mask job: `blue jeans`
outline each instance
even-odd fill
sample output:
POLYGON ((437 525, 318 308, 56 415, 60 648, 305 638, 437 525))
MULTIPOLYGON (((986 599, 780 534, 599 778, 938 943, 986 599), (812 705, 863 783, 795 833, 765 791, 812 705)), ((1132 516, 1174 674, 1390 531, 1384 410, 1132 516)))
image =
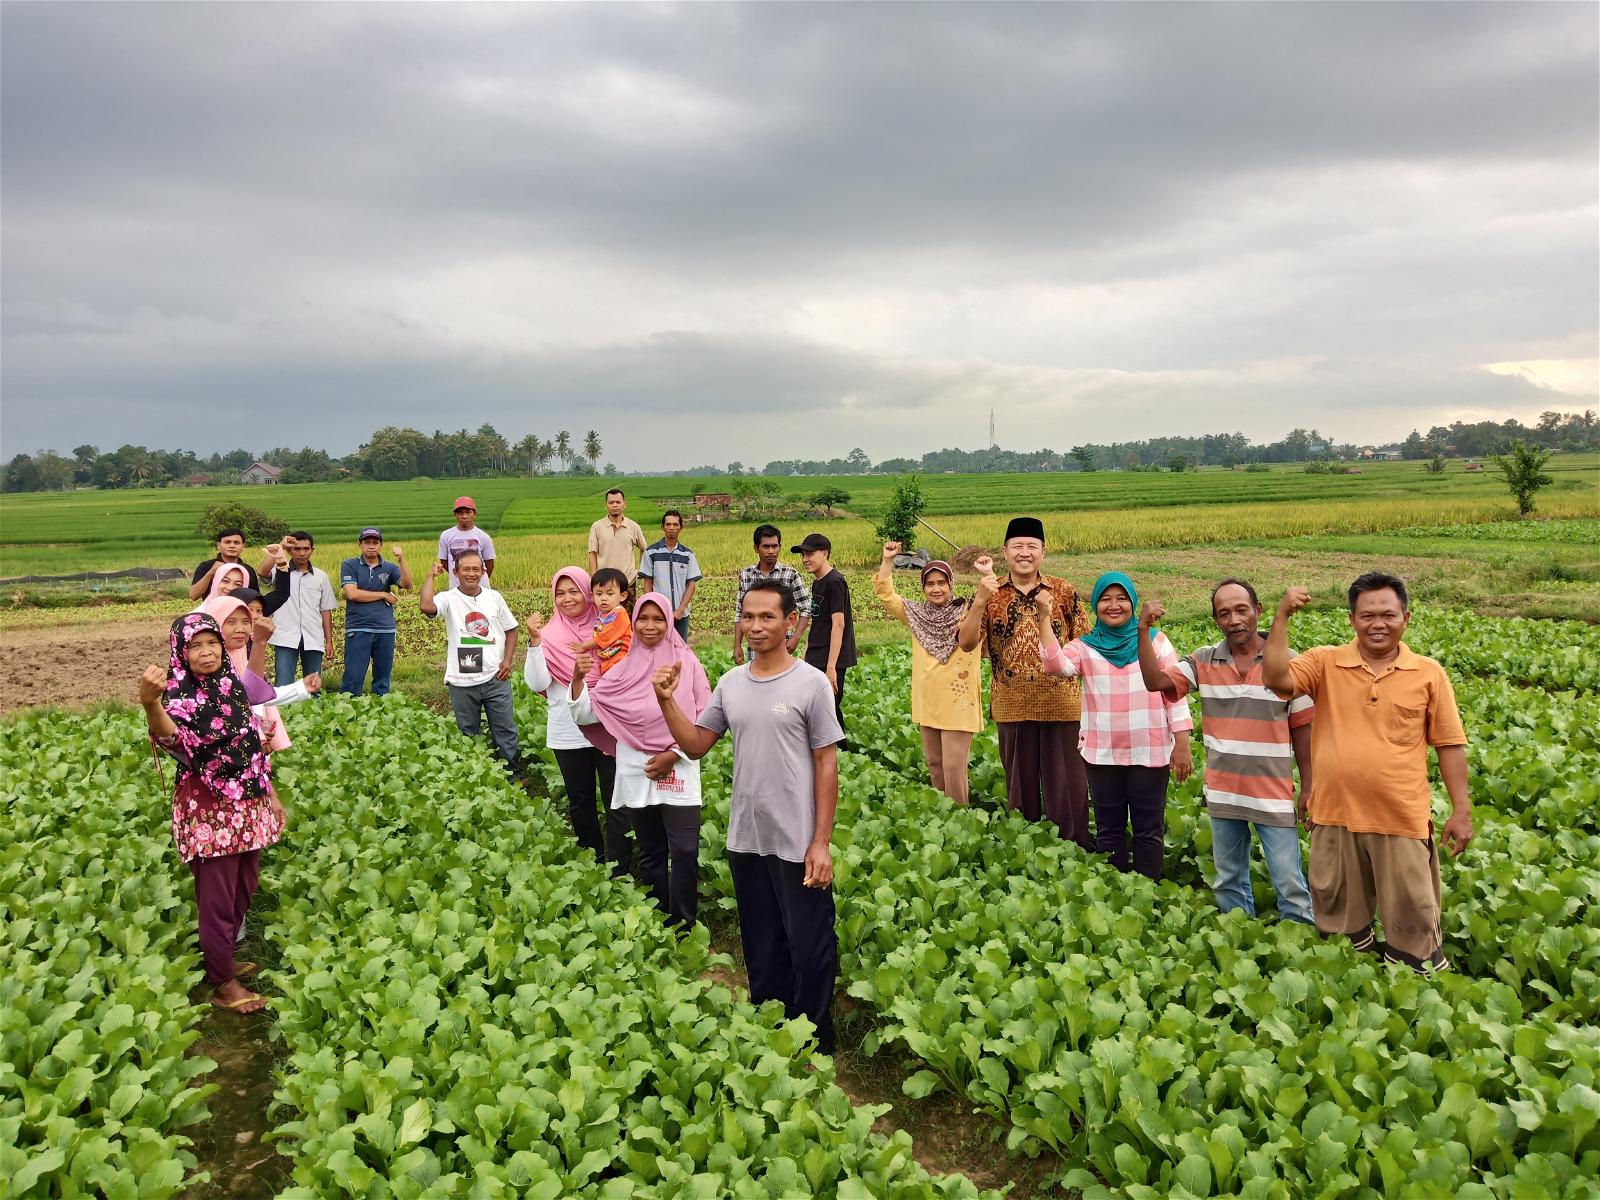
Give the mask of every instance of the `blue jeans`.
POLYGON ((1220 909, 1225 912, 1240 907, 1253 917, 1256 913, 1251 884, 1251 830, 1259 837, 1277 898, 1280 917, 1306 924, 1313 924, 1312 904, 1303 868, 1298 830, 1292 826, 1265 826, 1243 820, 1212 817, 1213 851, 1216 874, 1214 890, 1220 909))
POLYGON ((389 692, 396 636, 395 632, 347 631, 345 641, 345 660, 340 689, 342 693, 354 696, 362 694, 369 662, 372 669, 372 694, 381 696, 389 692))
POLYGON ((325 652, 309 649, 274 646, 274 686, 282 687, 294 682, 298 668, 303 669, 303 674, 308 675, 321 672, 325 652))
POLYGON ((689 637, 690 623, 690 614, 684 616, 674 621, 674 626, 680 637, 687 642, 689 637))

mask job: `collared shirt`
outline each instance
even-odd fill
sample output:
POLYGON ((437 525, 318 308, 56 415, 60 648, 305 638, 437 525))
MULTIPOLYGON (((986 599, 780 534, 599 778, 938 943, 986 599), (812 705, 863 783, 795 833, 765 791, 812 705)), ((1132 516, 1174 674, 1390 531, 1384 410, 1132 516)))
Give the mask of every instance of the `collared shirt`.
POLYGON ((1401 645, 1396 659, 1376 673, 1361 656, 1355 639, 1343 645, 1311 648, 1289 663, 1295 694, 1311 696, 1319 709, 1312 727, 1313 780, 1308 812, 1314 824, 1342 827, 1357 833, 1373 833, 1427 839, 1433 834, 1427 748, 1465 745, 1467 740, 1451 682, 1440 664, 1401 645))
POLYGON ((645 550, 648 545, 641 527, 633 520, 624 516, 620 524, 612 525, 609 515, 596 521, 591 525, 588 541, 588 550, 596 555, 596 569, 612 568, 622 571, 632 583, 638 574, 634 550, 645 550))
MULTIPOLYGON (((1053 675, 1078 676, 1084 685, 1079 746, 1084 762, 1104 766, 1164 767, 1170 764, 1177 735, 1186 735, 1194 726, 1186 700, 1168 701, 1163 693, 1147 690, 1137 660, 1121 667, 1113 664, 1086 642, 1078 638, 1040 653, 1042 668, 1053 675)), ((1157 632, 1154 639, 1158 662, 1166 669, 1177 665, 1177 654, 1164 634, 1157 632)))
MULTIPOLYGON (((340 571, 340 586, 352 585, 363 591, 388 593, 400 584, 401 572, 398 564, 380 558, 376 564, 368 564, 362 555, 342 560, 340 571)), ((368 601, 346 600, 346 633, 361 632, 394 633, 397 628, 393 605, 386 601, 368 601)))
POLYGON ((743 599, 753 584, 760 580, 771 579, 782 583, 790 590, 798 613, 810 619, 810 596, 803 578, 795 568, 779 561, 770 573, 763 572, 758 563, 742 568, 739 575, 734 617, 735 623, 741 619, 743 599))
MULTIPOLYGON (((1035 597, 1038 585, 1024 594, 1007 578, 983 611, 981 648, 992 664, 990 712, 995 722, 1076 722, 1081 717, 1081 690, 1078 680, 1048 673, 1043 669, 1035 597)), ((1041 576, 1041 585, 1049 585, 1056 598, 1051 624, 1062 644, 1088 633, 1091 623, 1070 583, 1055 577, 1041 576), (1070 613, 1070 629, 1062 617, 1070 613)))
MULTIPOLYGON (((274 646, 320 651, 326 650, 321 613, 333 611, 336 605, 334 588, 327 574, 315 565, 302 572, 292 566, 287 571, 289 582, 289 597, 272 615, 276 628, 268 642, 274 646)), ((281 573, 274 570, 274 579, 281 573)))
MULTIPOLYGON (((666 596, 675 609, 679 606, 689 584, 703 578, 695 553, 682 543, 671 548, 663 537, 646 549, 640 564, 639 573, 641 578, 650 577, 654 590, 666 596)), ((692 608, 692 605, 684 611, 686 616, 692 608)))
POLYGON ((1295 827, 1293 730, 1311 724, 1315 707, 1309 695, 1286 700, 1264 686, 1264 635, 1258 635, 1257 650, 1248 670, 1240 673, 1227 640, 1195 651, 1165 670, 1180 699, 1197 690, 1200 698, 1206 760, 1204 786, 1208 814, 1215 818, 1247 821, 1264 826, 1295 827))

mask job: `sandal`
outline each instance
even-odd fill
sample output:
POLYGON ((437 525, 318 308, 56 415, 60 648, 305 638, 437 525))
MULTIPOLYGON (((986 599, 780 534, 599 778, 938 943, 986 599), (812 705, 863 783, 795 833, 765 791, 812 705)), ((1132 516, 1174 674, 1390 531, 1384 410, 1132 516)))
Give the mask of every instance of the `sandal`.
POLYGON ((267 1005, 266 997, 256 994, 248 994, 233 1001, 223 1001, 213 996, 210 1002, 213 1006, 226 1010, 237 1012, 243 1015, 249 1015, 265 1009, 267 1005))

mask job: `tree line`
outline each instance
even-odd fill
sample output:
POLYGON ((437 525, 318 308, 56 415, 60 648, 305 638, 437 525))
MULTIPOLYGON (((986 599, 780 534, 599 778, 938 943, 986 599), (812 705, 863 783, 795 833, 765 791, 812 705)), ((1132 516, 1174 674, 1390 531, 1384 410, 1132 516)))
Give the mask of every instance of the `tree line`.
MULTIPOLYGON (((601 465, 603 445, 598 431, 590 430, 579 439, 564 429, 548 439, 529 433, 513 443, 488 423, 476 430, 426 433, 392 425, 377 430, 352 454, 336 458, 323 449, 278 447, 256 453, 243 449, 202 457, 189 450, 167 451, 129 444, 107 453, 92 445, 78 446, 68 458, 52 450, 15 456, 0 469, 0 490, 11 492, 238 483, 240 473, 258 460, 280 468, 280 484, 352 479, 399 480, 428 477, 619 475, 611 464, 601 465)), ((859 475, 1186 469, 1209 466, 1352 461, 1368 449, 1394 449, 1407 459, 1430 460, 1445 456, 1478 458, 1504 454, 1516 440, 1533 447, 1573 452, 1600 448, 1600 429, 1593 410, 1567 413, 1547 410, 1532 427, 1514 420, 1455 423, 1412 433, 1391 448, 1336 444, 1315 429, 1296 428, 1280 440, 1257 444, 1241 432, 1155 438, 1107 444, 1084 443, 1065 451, 942 448, 917 457, 893 457, 874 463, 859 446, 841 458, 773 460, 757 470, 738 461, 651 474, 709 477, 770 477, 859 475)))
POLYGON ((579 439, 564 429, 547 440, 530 433, 513 444, 488 423, 476 431, 434 432, 431 436, 414 429, 387 426, 378 430, 352 454, 336 458, 323 449, 276 447, 256 453, 242 448, 202 457, 189 450, 169 451, 128 444, 109 452, 85 443, 67 457, 50 450, 35 455, 17 454, 0 469, 0 492, 68 490, 84 486, 107 489, 239 483, 241 473, 258 461, 279 468, 278 483, 286 484, 355 479, 408 480, 421 476, 444 477, 524 476, 550 473, 557 462, 564 474, 599 475, 604 445, 598 432, 591 429, 579 439))

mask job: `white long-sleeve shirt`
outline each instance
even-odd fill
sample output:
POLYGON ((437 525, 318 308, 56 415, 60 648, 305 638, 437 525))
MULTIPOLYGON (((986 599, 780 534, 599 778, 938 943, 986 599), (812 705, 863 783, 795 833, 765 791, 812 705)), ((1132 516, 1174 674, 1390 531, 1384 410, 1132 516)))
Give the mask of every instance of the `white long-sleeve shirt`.
POLYGON ((529 647, 524 666, 524 680, 531 689, 547 698, 547 745, 554 750, 590 749, 592 745, 574 722, 569 702, 567 686, 556 682, 548 669, 542 644, 529 647))

